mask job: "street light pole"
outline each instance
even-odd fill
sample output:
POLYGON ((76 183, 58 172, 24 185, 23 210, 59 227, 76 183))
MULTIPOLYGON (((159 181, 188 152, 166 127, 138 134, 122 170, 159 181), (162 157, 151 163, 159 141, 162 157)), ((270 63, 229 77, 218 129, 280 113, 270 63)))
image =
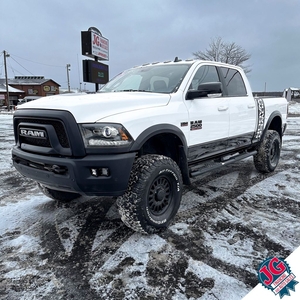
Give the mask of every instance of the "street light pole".
POLYGON ((68 89, 69 94, 70 92, 70 84, 69 73, 71 65, 69 64, 66 65, 67 71, 67 75, 68 89))
POLYGON ((9 54, 4 50, 3 52, 4 56, 4 60, 5 74, 6 90, 6 103, 8 111, 10 110, 9 95, 8 79, 7 76, 7 70, 6 57, 9 57, 9 54))

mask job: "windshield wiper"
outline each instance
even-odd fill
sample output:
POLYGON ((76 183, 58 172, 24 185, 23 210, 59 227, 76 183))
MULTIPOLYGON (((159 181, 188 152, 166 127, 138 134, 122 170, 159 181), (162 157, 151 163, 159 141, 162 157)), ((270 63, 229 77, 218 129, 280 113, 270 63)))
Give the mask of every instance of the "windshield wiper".
POLYGON ((116 92, 150 92, 146 90, 134 89, 125 89, 123 90, 116 90, 116 92))

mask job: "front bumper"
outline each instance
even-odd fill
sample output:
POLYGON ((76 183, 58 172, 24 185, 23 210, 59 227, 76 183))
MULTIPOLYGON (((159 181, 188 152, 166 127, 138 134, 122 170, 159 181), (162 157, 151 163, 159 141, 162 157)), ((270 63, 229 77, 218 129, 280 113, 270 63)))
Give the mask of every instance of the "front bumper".
POLYGON ((26 152, 15 146, 12 151, 13 165, 21 174, 38 182, 52 189, 71 192, 75 192, 83 195, 94 196, 117 196, 121 195, 126 191, 131 170, 135 157, 136 153, 114 154, 88 155, 82 158, 55 157, 39 155, 26 152), (106 167, 109 171, 109 175, 96 177, 92 175, 91 169, 100 169, 106 167))

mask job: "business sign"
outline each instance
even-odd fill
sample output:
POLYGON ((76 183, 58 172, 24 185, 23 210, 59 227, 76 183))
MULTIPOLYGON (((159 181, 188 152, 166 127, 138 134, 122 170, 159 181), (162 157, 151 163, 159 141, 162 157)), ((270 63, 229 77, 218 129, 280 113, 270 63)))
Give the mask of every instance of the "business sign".
POLYGON ((99 62, 91 60, 83 60, 83 81, 86 82, 94 83, 99 84, 106 84, 109 80, 109 66, 99 62))
POLYGON ((93 58, 97 57, 98 59, 103 60, 109 60, 109 43, 108 39, 104 38, 101 34, 102 33, 98 32, 90 30, 91 31, 82 31, 81 33, 82 51, 82 55, 84 55, 93 58))

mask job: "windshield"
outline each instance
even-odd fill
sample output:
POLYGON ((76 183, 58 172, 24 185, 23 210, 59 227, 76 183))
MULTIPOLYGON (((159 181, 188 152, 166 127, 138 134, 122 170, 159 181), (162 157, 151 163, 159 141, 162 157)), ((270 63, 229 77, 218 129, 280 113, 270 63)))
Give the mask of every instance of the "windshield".
POLYGON ((167 65, 152 65, 139 67, 128 70, 118 75, 104 86, 99 92, 112 92, 135 91, 151 92, 160 93, 171 93, 176 91, 185 75, 191 65, 190 64, 167 65))

